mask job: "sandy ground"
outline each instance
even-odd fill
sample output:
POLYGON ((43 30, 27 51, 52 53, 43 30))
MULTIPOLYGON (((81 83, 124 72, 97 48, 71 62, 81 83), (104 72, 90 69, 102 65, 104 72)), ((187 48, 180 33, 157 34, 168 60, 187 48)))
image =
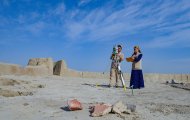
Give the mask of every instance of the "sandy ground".
MULTIPOLYGON (((40 77, 18 76, 5 75, 0 77, 0 119, 3 120, 124 120, 122 119, 131 120, 190 120, 190 91, 171 87, 158 81, 152 82, 145 81, 146 88, 138 90, 134 90, 134 96, 130 88, 125 91, 121 88, 107 88, 108 80, 104 79, 94 79, 70 78, 54 76, 50 77, 40 77), (125 117, 120 117, 116 114, 108 114, 104 116, 100 117, 91 117, 89 111, 89 106, 98 102, 101 102, 113 104, 119 100, 123 100, 122 101, 127 104, 133 104, 137 106, 135 113, 131 114, 124 115, 125 117), (83 105, 84 109, 79 111, 69 111, 65 108, 67 104, 67 100, 75 99, 74 98, 78 99, 83 105)), ((129 81, 126 81, 127 85, 129 85, 129 81)))

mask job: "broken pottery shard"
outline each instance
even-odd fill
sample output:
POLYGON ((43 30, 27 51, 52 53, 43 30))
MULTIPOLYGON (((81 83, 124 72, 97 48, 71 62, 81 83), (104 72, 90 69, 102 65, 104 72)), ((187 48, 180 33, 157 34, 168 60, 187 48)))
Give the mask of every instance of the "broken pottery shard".
POLYGON ((93 117, 95 117, 102 116, 111 112, 112 106, 109 104, 97 104, 94 106, 90 107, 91 111, 90 109, 91 115, 93 117))
POLYGON ((82 104, 76 99, 72 99, 74 100, 69 100, 68 103, 68 109, 72 111, 78 110, 82 110, 82 104))

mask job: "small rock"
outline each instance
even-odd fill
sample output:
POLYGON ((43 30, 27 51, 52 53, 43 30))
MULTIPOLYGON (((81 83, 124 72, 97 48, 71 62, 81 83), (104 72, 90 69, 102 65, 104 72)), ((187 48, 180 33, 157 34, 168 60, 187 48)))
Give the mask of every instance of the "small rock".
POLYGON ((122 114, 120 113, 125 113, 130 114, 131 112, 128 108, 127 110, 127 106, 122 103, 122 101, 118 101, 120 102, 115 103, 112 108, 112 112, 115 113, 116 113, 120 115, 122 114))
POLYGON ((27 103, 22 104, 25 106, 30 105, 27 103))
POLYGON ((127 109, 131 111, 131 112, 135 112, 136 110, 136 105, 128 104, 127 105, 127 109))
POLYGON ((17 91, 20 96, 23 94, 22 92, 18 91, 17 91))
POLYGON ((74 100, 69 100, 68 103, 68 109, 72 111, 78 110, 82 110, 83 108, 82 109, 82 104, 76 99, 72 99, 74 100))
POLYGON ((44 85, 38 85, 38 88, 44 88, 44 85))
POLYGON ((172 84, 176 84, 176 83, 172 78, 171 83, 172 84))

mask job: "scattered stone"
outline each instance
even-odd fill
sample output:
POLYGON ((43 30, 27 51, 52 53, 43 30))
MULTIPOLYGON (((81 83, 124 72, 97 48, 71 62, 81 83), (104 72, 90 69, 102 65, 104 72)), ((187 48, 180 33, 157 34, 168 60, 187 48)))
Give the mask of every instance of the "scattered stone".
POLYGON ((168 115, 172 113, 175 114, 190 114, 190 105, 182 105, 172 104, 158 103, 151 103, 150 106, 148 104, 148 109, 150 109, 150 111, 154 113, 155 112, 159 112, 165 114, 163 115, 168 115))
POLYGON ((22 104, 25 106, 30 105, 27 103, 22 104))
POLYGON ((74 100, 69 100, 68 103, 68 109, 71 111, 80 110, 84 109, 82 108, 82 104, 76 99, 72 99, 74 100))
POLYGON ((130 114, 131 112, 132 111, 126 108, 128 107, 121 102, 123 101, 119 101, 113 105, 112 111, 113 113, 117 113, 117 114, 121 115, 121 113, 123 113, 130 114))
POLYGON ((19 85, 21 81, 17 80, 9 79, 7 79, 3 78, 5 79, 0 78, 0 85, 5 86, 10 86, 19 85))
POLYGON ((42 85, 38 85, 38 88, 44 88, 46 86, 42 85))
POLYGON ((131 112, 135 112, 136 110, 136 105, 128 104, 127 105, 127 109, 131 111, 131 112))
POLYGON ((94 117, 102 116, 111 112, 114 113, 118 114, 120 118, 121 117, 123 119, 126 117, 121 113, 127 114, 131 114, 131 113, 136 111, 136 106, 134 105, 129 104, 125 105, 122 101, 119 101, 117 102, 113 105, 102 103, 97 103, 96 105, 92 106, 91 105, 89 109, 90 109, 91 116, 94 117))
POLYGON ((185 89, 186 90, 190 90, 190 83, 185 83, 187 84, 173 84, 170 86, 177 88, 185 89))
POLYGON ((29 96, 27 95, 31 96, 34 94, 31 92, 27 92, 17 91, 20 96, 29 96))
POLYGON ((183 89, 188 90, 190 90, 190 83, 186 83, 180 82, 182 83, 175 82, 172 78, 171 82, 170 84, 167 80, 166 83, 167 86, 168 84, 172 87, 183 89))
POLYGON ((172 78, 171 83, 172 84, 177 84, 172 78))
POLYGON ((94 117, 102 116, 111 112, 112 108, 112 105, 108 104, 103 104, 105 103, 101 104, 96 104, 95 106, 91 106, 90 109, 91 116, 94 117))

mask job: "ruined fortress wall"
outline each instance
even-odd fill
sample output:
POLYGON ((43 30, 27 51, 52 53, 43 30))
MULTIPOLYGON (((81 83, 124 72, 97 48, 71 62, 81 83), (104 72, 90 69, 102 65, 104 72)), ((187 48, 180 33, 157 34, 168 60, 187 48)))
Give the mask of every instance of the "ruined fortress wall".
MULTIPOLYGON (((92 78, 109 79, 110 77, 109 72, 83 72, 69 69, 68 67, 67 69, 67 65, 65 61, 63 60, 59 60, 61 61, 57 61, 54 66, 54 72, 55 74, 53 75, 66 76, 75 77, 88 78, 92 78)), ((176 81, 183 82, 190 82, 190 74, 167 74, 151 73, 145 73, 144 76, 145 83, 147 81, 155 82, 159 81, 162 82, 171 81, 172 79, 176 81)), ((123 75, 125 80, 130 80, 130 73, 124 73, 123 75)))
POLYGON ((13 64, 0 63, 0 75, 14 74, 20 74, 22 70, 22 69, 19 65, 13 64))
MULTIPOLYGON (((29 66, 31 67, 28 69, 33 69, 31 68, 36 69, 39 71, 39 68, 47 69, 43 72, 47 72, 46 71, 49 73, 41 73, 44 74, 53 75, 53 62, 52 58, 33 58, 29 59, 29 60, 27 68, 29 66)), ((41 70, 40 72, 42 72, 41 70)))
MULTIPOLYGON (((144 76, 145 83, 146 82, 162 82, 162 83, 167 81, 171 81, 172 79, 176 81, 177 82, 189 82, 190 84, 190 74, 167 74, 151 73, 147 73, 143 74, 144 76)), ((88 78, 94 78, 105 79, 109 79, 110 77, 109 78, 109 73, 99 72, 80 72, 72 70, 72 72, 71 70, 68 75, 68 72, 65 72, 65 75, 62 76, 66 76, 75 77, 88 78)), ((130 73, 124 73, 123 75, 125 80, 130 80, 130 73)))
MULTIPOLYGON (((56 61, 53 67, 53 63, 52 59, 48 58, 35 58, 29 60, 28 66, 24 67, 20 67, 19 65, 13 64, 0 63, 0 75, 22 75, 41 76, 45 76, 54 75, 72 77, 89 78, 108 79, 110 78, 109 73, 110 72, 83 72, 74 70, 67 68, 67 67, 66 63, 62 60, 57 62, 56 61)), ((190 74, 168 74, 150 73, 145 73, 144 76, 144 80, 150 82, 162 82, 171 81, 172 79, 178 82, 189 82, 190 84, 190 74)), ((130 73, 124 73, 123 75, 125 80, 130 80, 130 73)))
POLYGON ((22 75, 37 76, 45 76, 49 75, 49 69, 45 68, 47 67, 41 66, 30 66, 22 67, 18 65, 12 64, 0 63, 0 75, 22 75))

